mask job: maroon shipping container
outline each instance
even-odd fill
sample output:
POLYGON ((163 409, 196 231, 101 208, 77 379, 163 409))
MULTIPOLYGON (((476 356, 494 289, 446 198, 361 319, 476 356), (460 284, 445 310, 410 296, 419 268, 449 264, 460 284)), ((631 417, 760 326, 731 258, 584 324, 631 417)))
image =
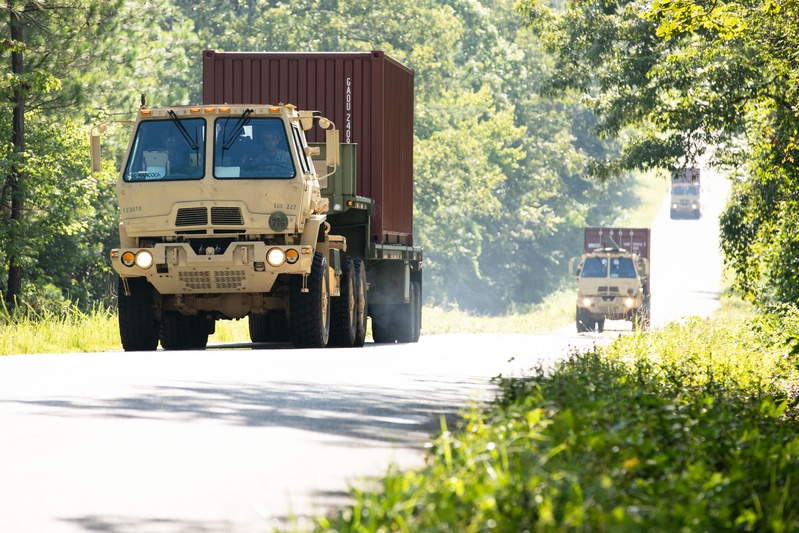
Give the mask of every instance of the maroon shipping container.
POLYGON ((598 248, 607 246, 606 238, 609 237, 620 247, 628 250, 648 260, 650 257, 650 228, 642 228, 594 227, 586 227, 584 234, 584 249, 585 253, 589 253, 598 248))
MULTIPOLYGON (((206 49, 203 54, 203 104, 292 104, 303 110, 317 110, 334 122, 341 133, 341 142, 357 144, 357 176, 356 193, 374 200, 371 228, 371 242, 413 244, 413 182, 414 72, 379 51, 363 53, 218 52, 206 49)), ((307 133, 311 142, 324 142, 323 134, 318 127, 307 133)))

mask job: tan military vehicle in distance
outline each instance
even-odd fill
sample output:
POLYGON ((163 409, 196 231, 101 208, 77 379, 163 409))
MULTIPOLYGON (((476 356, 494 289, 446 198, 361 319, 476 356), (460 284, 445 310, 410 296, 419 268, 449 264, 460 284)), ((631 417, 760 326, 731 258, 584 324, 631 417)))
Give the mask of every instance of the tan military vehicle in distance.
POLYGON ((686 168, 677 170, 672 173, 670 192, 670 215, 671 219, 688 217, 698 219, 701 217, 701 172, 699 168, 686 168))
POLYGON ((578 333, 592 331, 603 332, 605 327, 605 320, 629 320, 635 328, 646 329, 650 322, 649 265, 650 233, 649 228, 624 228, 586 227, 585 231, 584 254, 571 260, 569 265, 570 271, 578 280, 578 291, 576 305, 576 327, 578 333))

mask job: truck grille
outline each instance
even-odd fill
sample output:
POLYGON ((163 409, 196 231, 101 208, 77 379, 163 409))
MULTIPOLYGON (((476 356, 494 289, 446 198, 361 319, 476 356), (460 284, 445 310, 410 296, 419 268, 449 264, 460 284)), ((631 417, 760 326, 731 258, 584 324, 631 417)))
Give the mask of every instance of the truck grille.
POLYGON ((208 220, 207 208, 201 207, 196 207, 194 208, 183 208, 179 209, 177 215, 175 223, 176 226, 185 226, 206 225, 208 220))
POLYGON ((229 289, 237 289, 242 287, 242 283, 246 276, 244 270, 229 270, 216 272, 202 271, 189 271, 179 272, 179 280, 183 282, 187 289, 211 291, 229 289))
POLYGON ((241 209, 234 207, 211 207, 211 219, 213 225, 243 225, 243 219, 241 209))
MULTIPOLYGON (((175 225, 179 227, 184 226, 200 226, 208 224, 208 208, 204 207, 194 207, 190 208, 182 208, 178 209, 175 225)), ((211 225, 244 225, 241 209, 237 207, 211 207, 211 225)))

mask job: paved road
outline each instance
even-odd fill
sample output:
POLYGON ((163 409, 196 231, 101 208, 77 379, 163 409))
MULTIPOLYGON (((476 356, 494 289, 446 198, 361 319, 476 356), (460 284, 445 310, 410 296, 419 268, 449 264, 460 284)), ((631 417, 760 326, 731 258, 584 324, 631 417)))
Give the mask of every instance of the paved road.
MULTIPOLYGON (((369 345, 359 350, 295 350, 280 346, 248 347, 220 346, 201 352, 175 352, 0 356, 0 533, 265 533, 289 519, 322 513, 345 502, 348 484, 361 484, 384 473, 391 462, 403 469, 422 466, 425 442, 439 427, 442 415, 452 418, 469 402, 492 398, 491 377, 517 375, 539 364, 548 364, 572 351, 610 340, 616 332, 577 335, 573 324, 551 335, 455 335, 423 337, 418 345, 369 345)), ((727 190, 724 180, 706 173, 706 209, 700 221, 671 221, 666 202, 653 225, 652 271, 653 317, 656 326, 691 314, 708 315, 717 307, 721 265, 718 253, 716 218, 727 190)))
POLYGON ((468 401, 491 398, 491 377, 516 374, 563 355, 570 349, 588 347, 595 338, 569 336, 424 336, 418 345, 369 345, 359 350, 230 349, 220 348, 197 352, 120 353, 10 356, 0 360, 0 532, 19 533, 135 533, 266 532, 292 514, 303 516, 319 513, 345 501, 347 485, 384 473, 390 461, 405 469, 422 465, 425 441, 439 428, 441 415, 455 415, 468 401))

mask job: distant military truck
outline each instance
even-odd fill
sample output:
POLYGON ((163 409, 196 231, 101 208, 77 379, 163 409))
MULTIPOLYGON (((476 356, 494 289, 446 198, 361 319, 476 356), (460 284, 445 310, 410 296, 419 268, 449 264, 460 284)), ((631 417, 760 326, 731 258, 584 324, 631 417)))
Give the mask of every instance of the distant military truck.
POLYGON ((699 219, 701 216, 701 178, 701 172, 699 168, 685 168, 683 169, 675 170, 672 174, 670 190, 670 215, 672 219, 679 218, 692 218, 699 219))
POLYGON ((586 227, 584 233, 584 254, 571 260, 569 266, 571 273, 578 278, 578 291, 576 305, 576 327, 578 333, 592 331, 603 332, 605 327, 605 320, 626 320, 631 322, 634 328, 646 329, 650 322, 649 257, 650 247, 650 229, 644 228, 586 227))

